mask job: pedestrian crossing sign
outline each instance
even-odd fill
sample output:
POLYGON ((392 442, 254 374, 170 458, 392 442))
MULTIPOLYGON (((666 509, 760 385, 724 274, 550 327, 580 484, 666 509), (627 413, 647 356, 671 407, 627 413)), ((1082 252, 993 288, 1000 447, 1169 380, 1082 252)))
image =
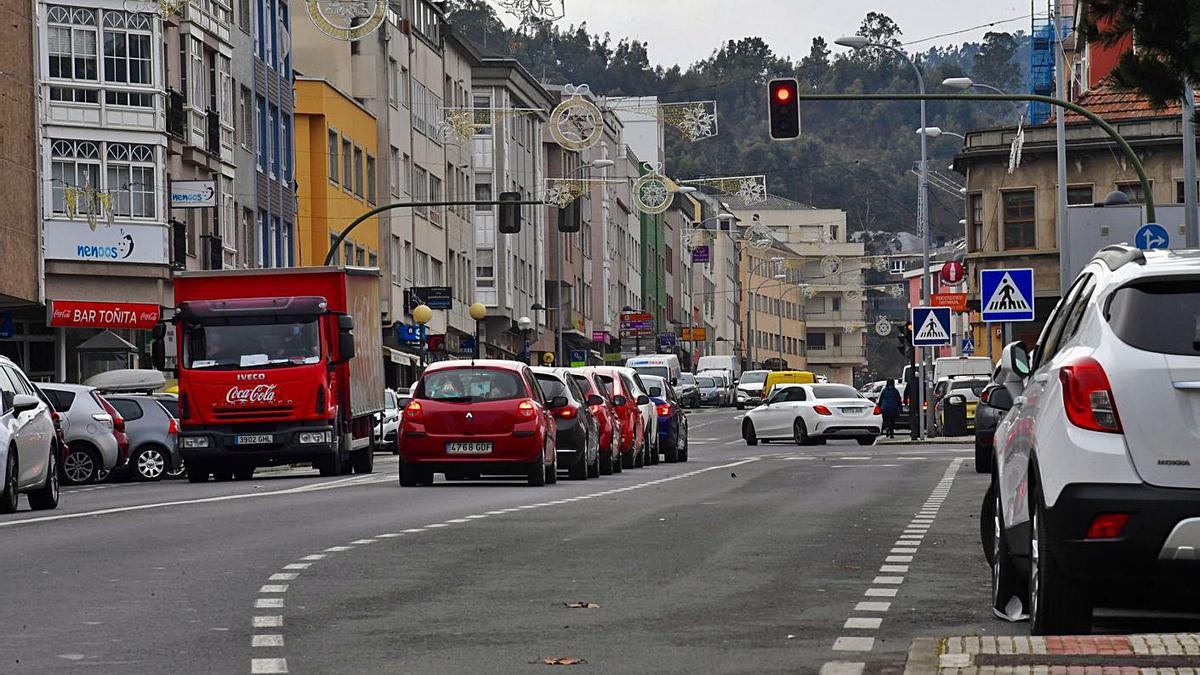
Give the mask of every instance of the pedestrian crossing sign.
POLYGON ((951 318, 951 309, 943 307, 913 307, 912 312, 912 324, 914 328, 911 337, 913 346, 945 346, 951 344, 950 326, 951 318))
POLYGON ((984 322, 1018 322, 1033 321, 1035 317, 1033 301, 1034 281, 1034 273, 1032 268, 1020 268, 1016 269, 981 270, 981 317, 984 322))

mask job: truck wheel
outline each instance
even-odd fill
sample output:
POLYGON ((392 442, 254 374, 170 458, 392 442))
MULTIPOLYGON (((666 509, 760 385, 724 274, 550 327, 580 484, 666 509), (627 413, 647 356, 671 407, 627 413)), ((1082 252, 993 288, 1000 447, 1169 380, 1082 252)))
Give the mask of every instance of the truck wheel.
POLYGON ((314 467, 318 469, 322 477, 333 477, 341 475, 344 472, 343 467, 342 456, 340 450, 335 449, 331 455, 314 462, 314 467))
POLYGON ((369 447, 352 453, 352 467, 355 474, 369 474, 373 472, 374 458, 373 448, 369 447))
POLYGON ((234 472, 233 468, 223 467, 214 468, 213 475, 214 480, 220 482, 227 482, 233 480, 234 476, 234 472))

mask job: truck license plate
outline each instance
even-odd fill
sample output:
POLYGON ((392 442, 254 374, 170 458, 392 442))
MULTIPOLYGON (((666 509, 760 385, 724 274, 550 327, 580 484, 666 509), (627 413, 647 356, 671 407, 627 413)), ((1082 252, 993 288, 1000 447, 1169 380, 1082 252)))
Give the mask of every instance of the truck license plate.
POLYGON ((493 442, 452 442, 447 444, 446 449, 447 454, 472 455, 481 455, 493 453, 493 442))
POLYGON ((273 444, 273 436, 270 434, 256 434, 254 435, 239 435, 235 437, 235 445, 252 445, 273 444))

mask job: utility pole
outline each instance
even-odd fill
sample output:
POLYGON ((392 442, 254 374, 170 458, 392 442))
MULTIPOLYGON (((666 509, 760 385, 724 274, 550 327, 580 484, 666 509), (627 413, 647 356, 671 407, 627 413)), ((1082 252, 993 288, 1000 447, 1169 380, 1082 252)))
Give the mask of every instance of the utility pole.
MULTIPOLYGON (((1059 249, 1060 285, 1060 297, 1064 297, 1070 285, 1070 239, 1067 220, 1067 172, 1065 126, 1065 109, 1059 108, 1056 112, 1056 150, 1057 158, 1056 231, 1059 249)), ((1062 44, 1063 35, 1061 9, 1061 0, 1055 0, 1052 26, 1055 33, 1056 97, 1061 100, 1067 100, 1067 91, 1068 69, 1062 44)))
POLYGON ((1184 85, 1183 112, 1183 131, 1184 189, 1185 211, 1185 235, 1186 247, 1190 249, 1200 248, 1200 226, 1197 213, 1197 158, 1195 128, 1195 118, 1196 110, 1193 83, 1185 78, 1184 85))

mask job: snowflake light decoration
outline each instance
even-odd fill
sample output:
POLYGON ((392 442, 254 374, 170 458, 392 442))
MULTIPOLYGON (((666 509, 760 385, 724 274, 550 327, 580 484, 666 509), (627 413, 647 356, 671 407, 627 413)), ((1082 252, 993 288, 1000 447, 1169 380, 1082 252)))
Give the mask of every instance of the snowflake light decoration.
POLYGON ((683 135, 693 142, 718 135, 718 124, 715 101, 698 101, 694 102, 660 104, 659 108, 664 123, 676 128, 681 131, 683 135))
POLYGON ((727 194, 735 196, 747 204, 766 202, 767 190, 766 175, 761 175, 747 176, 715 177, 679 181, 681 185, 700 186, 709 188, 727 194))
POLYGON ((532 30, 539 26, 557 21, 565 17, 565 0, 496 0, 498 5, 507 12, 519 20, 522 29, 532 30))
POLYGON ((760 203, 766 201, 766 187, 765 176, 760 181, 758 177, 749 177, 741 179, 736 195, 746 204, 760 203))
POLYGON ((441 134, 444 140, 448 142, 458 139, 462 141, 468 141, 473 138, 477 131, 474 111, 467 109, 446 109, 445 118, 439 125, 441 134))
POLYGON ((849 334, 854 332, 862 326, 858 326, 851 322, 845 322, 842 327, 844 333, 849 334))
POLYGON ((891 334, 893 327, 889 319, 886 317, 881 316, 875 321, 874 329, 876 334, 881 337, 885 337, 891 334))
POLYGON ((1025 136, 1024 132, 1023 123, 1019 126, 1010 148, 1010 153, 1008 167, 1008 174, 1013 174, 1015 170, 1019 167, 1022 159, 1023 148, 1025 136))
POLYGON ((856 303, 862 301, 862 291, 855 289, 851 289, 845 293, 845 298, 848 303, 856 303))
POLYGON ((566 85, 563 92, 568 96, 556 106, 551 114, 549 122, 551 135, 561 147, 574 151, 581 151, 592 147, 599 141, 603 131, 603 122, 601 110, 590 100, 591 94, 589 84, 575 85, 566 85))
POLYGON ((187 2, 187 0, 126 0, 122 3, 125 11, 135 14, 155 14, 165 18, 173 15, 179 12, 187 2))
POLYGON ((633 185, 633 199, 638 210, 649 215, 658 215, 669 209, 673 199, 673 192, 665 177, 661 174, 662 168, 661 162, 645 162, 642 166, 644 173, 633 185))
POLYGON ((587 192, 586 182, 582 180, 556 179, 547 179, 543 201, 548 204, 554 205, 560 208, 565 207, 587 192))
POLYGON ((890 266, 887 257, 873 257, 870 261, 870 266, 874 271, 881 272, 888 271, 890 266))
POLYGON ((85 184, 82 188, 69 186, 64 189, 64 200, 68 219, 73 219, 77 216, 83 216, 92 231, 96 230, 101 217, 105 218, 107 225, 111 226, 114 222, 114 214, 111 194, 94 189, 85 177, 85 184))
POLYGON ((817 293, 816 287, 806 285, 801 288, 801 296, 806 299, 811 299, 815 297, 817 293))

